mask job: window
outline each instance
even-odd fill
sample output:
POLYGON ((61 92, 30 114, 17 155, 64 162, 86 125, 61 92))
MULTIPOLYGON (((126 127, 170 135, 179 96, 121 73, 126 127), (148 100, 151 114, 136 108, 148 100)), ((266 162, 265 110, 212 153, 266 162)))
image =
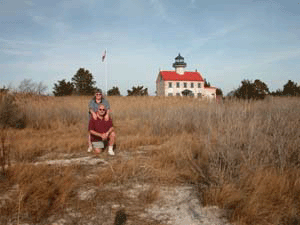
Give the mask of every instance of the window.
POLYGON ((169 88, 172 88, 172 82, 167 83, 169 84, 169 88))
POLYGON ((202 96, 202 94, 201 93, 197 93, 197 95, 200 99, 202 96))
POLYGON ((168 96, 173 96, 173 94, 172 93, 168 93, 168 96))
POLYGON ((191 88, 194 88, 194 83, 191 83, 190 87, 191 85, 191 88))
POLYGON ((180 93, 176 93, 176 96, 180 96, 180 93))
POLYGON ((198 88, 201 88, 201 83, 198 83, 198 88))
POLYGON ((187 88, 187 83, 184 83, 184 88, 187 88))
POLYGON ((176 84, 177 89, 178 88, 180 88, 180 83, 178 81, 176 84))

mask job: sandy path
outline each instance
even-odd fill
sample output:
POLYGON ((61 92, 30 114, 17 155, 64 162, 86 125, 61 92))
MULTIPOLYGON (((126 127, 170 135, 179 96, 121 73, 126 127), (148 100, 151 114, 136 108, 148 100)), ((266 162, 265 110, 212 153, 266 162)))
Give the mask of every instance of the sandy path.
MULTIPOLYGON (((192 186, 159 186, 159 198, 151 204, 141 213, 137 216, 154 221, 158 222, 154 224, 190 225, 229 225, 225 218, 224 211, 216 207, 203 207, 198 199, 195 191, 192 186)), ((106 166, 110 163, 102 158, 97 158, 91 155, 78 157, 69 157, 63 156, 59 159, 46 160, 47 156, 42 159, 34 164, 65 165, 76 164, 90 166, 106 166)), ((129 188, 117 187, 121 190, 122 189, 126 196, 134 201, 135 201, 139 194, 150 186, 146 184, 137 184, 129 188)), ((85 200, 92 199, 97 191, 94 187, 79 190, 78 197, 81 200, 85 200)), ((57 225, 64 225, 70 223, 70 219, 62 218, 54 221, 50 224, 57 225)), ((102 223, 84 220, 85 222, 92 225, 95 224, 112 224, 112 220, 109 222, 102 223)), ((130 222, 130 208, 125 209, 129 214, 128 219, 126 224, 135 224, 130 222)), ((109 207, 117 209, 125 206, 121 205, 115 204, 109 207)), ((126 154, 126 158, 128 161, 128 154, 126 154)), ((77 220, 74 217, 71 221, 77 220)), ((78 217, 83 216, 78 213, 78 217)))

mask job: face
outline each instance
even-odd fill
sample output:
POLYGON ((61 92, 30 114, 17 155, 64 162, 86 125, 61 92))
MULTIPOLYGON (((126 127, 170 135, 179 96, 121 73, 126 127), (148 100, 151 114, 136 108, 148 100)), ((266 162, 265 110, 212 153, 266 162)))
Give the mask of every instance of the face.
POLYGON ((100 92, 97 92, 95 95, 96 99, 101 99, 102 95, 100 92))
POLYGON ((105 115, 106 111, 105 107, 101 105, 100 105, 98 109, 98 111, 101 116, 104 115, 105 115))

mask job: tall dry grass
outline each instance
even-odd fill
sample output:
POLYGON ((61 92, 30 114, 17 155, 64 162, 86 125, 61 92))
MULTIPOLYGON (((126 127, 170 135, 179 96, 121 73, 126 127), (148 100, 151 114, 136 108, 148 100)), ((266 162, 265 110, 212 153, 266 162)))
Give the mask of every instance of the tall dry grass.
MULTIPOLYGON (((111 162, 110 166, 98 169, 96 180, 88 181, 94 185, 123 184, 134 182, 152 183, 152 185, 186 183, 195 185, 199 191, 199 196, 205 205, 215 204, 227 209, 229 219, 238 224, 287 224, 300 223, 299 157, 300 135, 300 102, 298 98, 271 98, 267 100, 254 102, 230 101, 220 104, 189 98, 133 97, 109 97, 113 113, 113 119, 116 130, 118 151, 129 152, 134 157, 128 160, 117 159, 111 162)), ((12 145, 11 158, 16 162, 31 162, 50 153, 69 153, 76 154, 86 151, 87 127, 87 111, 88 97, 64 97, 60 98, 49 97, 45 98, 17 98, 17 104, 26 119, 26 128, 22 130, 9 129, 12 145)), ((150 190, 142 197, 151 202, 157 194, 157 191, 150 190)), ((20 184, 21 180, 11 178, 15 184, 20 184)), ((24 205, 21 201, 20 206, 35 209, 30 205, 24 205)), ((43 218, 42 213, 36 217, 43 218)))
POLYGON ((116 115, 125 120, 134 120, 132 127, 142 133, 146 137, 163 137, 166 148, 157 153, 152 155, 150 160, 144 163, 147 172, 146 176, 149 180, 152 174, 159 180, 170 182, 181 180, 198 184, 204 204, 216 204, 227 209, 229 218, 240 224, 287 224, 300 222, 299 193, 299 172, 300 161, 299 157, 300 135, 300 103, 299 98, 275 98, 264 101, 251 102, 237 101, 226 102, 225 104, 212 104, 200 102, 193 99, 171 98, 151 98, 144 104, 135 98, 133 104, 127 103, 129 105, 135 105, 140 107, 132 107, 123 118, 122 115, 116 115))
POLYGON ((19 224, 20 221, 27 222, 35 224, 41 222, 51 215, 56 214, 54 215, 62 214, 67 205, 67 201, 72 196, 77 182, 72 170, 67 167, 63 168, 53 167, 42 165, 38 166, 22 164, 18 164, 11 167, 5 180, 0 183, 0 187, 1 193, 7 192, 5 199, 0 208, 0 220, 1 224, 19 224))
POLYGON ((87 117, 87 108, 84 112, 83 107, 79 109, 78 106, 73 103, 71 99, 66 98, 62 98, 56 99, 52 97, 48 97, 44 98, 39 98, 19 100, 19 105, 22 111, 25 115, 26 121, 26 127, 36 129, 55 129, 67 127, 74 125, 80 124, 84 117, 87 117))
POLYGON ((205 193, 206 204, 217 204, 228 209, 231 220, 236 221, 240 224, 292 224, 291 221, 296 224, 300 222, 300 210, 298 202, 299 190, 299 167, 299 159, 300 133, 299 129, 300 121, 299 115, 300 103, 298 98, 278 98, 270 102, 234 103, 227 104, 217 116, 213 126, 215 129, 212 135, 207 134, 208 140, 214 140, 209 143, 208 148, 209 149, 210 171, 218 177, 217 185, 211 186, 205 193))

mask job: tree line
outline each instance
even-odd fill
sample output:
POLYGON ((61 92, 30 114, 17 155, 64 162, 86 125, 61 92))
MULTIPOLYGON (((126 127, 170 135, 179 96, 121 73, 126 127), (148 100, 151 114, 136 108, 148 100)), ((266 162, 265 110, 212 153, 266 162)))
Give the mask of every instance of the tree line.
POLYGON ((250 99, 256 100, 263 99, 268 95, 273 96, 300 96, 300 86, 296 83, 290 80, 283 86, 283 89, 279 89, 274 92, 270 92, 268 86, 263 82, 258 79, 257 78, 254 82, 249 80, 243 80, 240 87, 230 92, 227 96, 230 97, 235 97, 241 99, 249 100, 250 99))
MULTIPOLYGON (((248 100, 251 99, 257 100, 262 99, 269 95, 272 96, 300 96, 300 86, 292 80, 288 80, 287 84, 284 84, 282 89, 277 89, 276 91, 270 92, 267 84, 262 81, 258 79, 253 81, 245 79, 241 83, 240 87, 228 93, 226 97, 231 97, 248 100)), ((81 67, 71 79, 71 81, 66 81, 66 79, 59 80, 54 84, 53 91, 54 96, 82 95, 93 95, 96 89, 94 78, 92 74, 87 70, 81 67)), ((47 86, 40 82, 38 83, 34 82, 30 79, 24 79, 18 87, 18 91, 22 93, 32 94, 36 94, 41 95, 47 90, 47 86)), ((148 89, 143 86, 133 86, 131 90, 127 90, 127 96, 148 96, 148 89)), ((114 86, 106 92, 108 96, 122 96, 118 87, 114 86)), ((0 88, 0 94, 7 92, 12 88, 8 88, 4 87, 0 88)), ((216 95, 223 96, 222 90, 218 88, 216 91, 216 95)), ((188 96, 190 95, 189 90, 184 90, 187 91, 181 94, 188 96)), ((205 80, 205 87, 210 87, 210 83, 205 80)))
MULTIPOLYGON (((71 81, 66 81, 66 79, 61 80, 57 81, 58 82, 54 84, 53 93, 56 96, 81 95, 93 95, 96 89, 97 89, 95 85, 96 83, 94 80, 93 76, 89 71, 84 69, 85 68, 80 68, 72 78, 71 81)), ((148 89, 143 86, 139 86, 135 87, 134 85, 131 90, 127 90, 128 94, 127 96, 148 96, 148 89)), ((107 91, 107 95, 110 96, 121 96, 121 94, 119 88, 114 86, 114 87, 107 91)))
MULTIPOLYGON (((17 92, 25 94, 32 94, 41 95, 47 90, 47 86, 42 83, 44 82, 35 82, 31 80, 33 79, 26 79, 22 80, 16 90, 17 92)), ((13 89, 10 84, 8 87, 2 86, 4 87, 0 88, 0 93, 6 93, 13 89)))

